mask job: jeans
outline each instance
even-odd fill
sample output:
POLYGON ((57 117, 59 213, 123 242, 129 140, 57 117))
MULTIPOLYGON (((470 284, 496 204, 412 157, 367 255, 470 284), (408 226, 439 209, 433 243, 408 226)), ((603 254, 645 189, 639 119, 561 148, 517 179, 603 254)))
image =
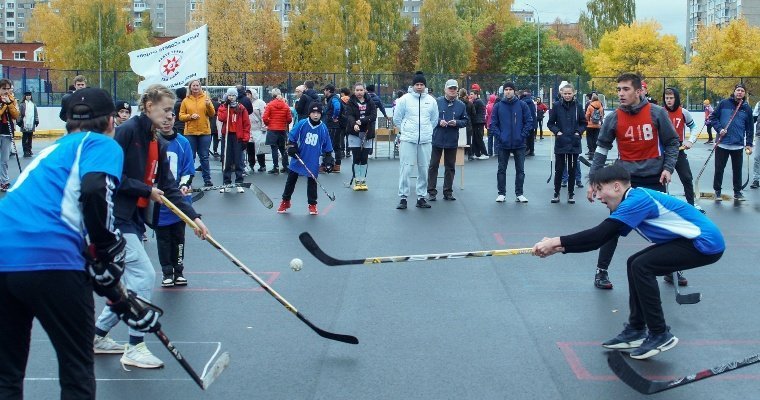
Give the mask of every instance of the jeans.
MULTIPOLYGON (((138 235, 131 233, 124 233, 123 236, 126 241, 126 266, 121 281, 127 289, 131 290, 150 301, 155 280, 156 273, 143 245, 141 239, 138 235)), ((107 306, 103 309, 94 326, 99 329, 107 332, 119 323, 119 316, 107 306)), ((145 333, 129 328, 129 336, 144 337, 145 333)), ((205 136, 210 140, 210 135, 205 136)))
MULTIPOLYGON (((582 183, 582 178, 581 163, 576 161, 575 166, 575 179, 576 183, 582 183)), ((565 169, 562 173, 562 181, 563 183, 567 183, 569 179, 568 178, 568 169, 565 169)), ((555 165, 557 161, 555 161, 555 165)))
POLYGON ((406 198, 410 195, 409 178, 413 166, 417 166, 417 174, 416 194, 417 198, 424 198, 427 190, 427 175, 432 149, 432 143, 417 144, 417 143, 401 141, 399 147, 400 168, 399 189, 399 197, 406 198))
POLYGON ((490 134, 489 133, 488 138, 487 148, 488 154, 486 154, 490 157, 493 157, 494 155, 494 137, 490 134))
POLYGON ((497 191, 499 195, 506 195, 506 172, 510 154, 514 155, 514 160, 516 172, 515 183, 515 195, 519 196, 523 194, 523 187, 525 176, 524 172, 525 148, 520 148, 516 149, 498 149, 497 191))
POLYGON ((190 143, 192 153, 195 161, 195 155, 197 154, 199 159, 204 183, 211 182, 209 162, 209 148, 211 144, 211 134, 206 134, 204 135, 187 135, 185 136, 190 143))
POLYGON ((727 150, 720 147, 715 148, 715 173, 714 177, 713 188, 716 192, 721 190, 724 170, 727 164, 729 157, 731 158, 733 189, 734 193, 738 193, 741 191, 742 181, 742 166, 744 154, 744 149, 731 150, 727 150))
POLYGON ((432 148, 430 163, 428 170, 428 180, 427 191, 430 196, 436 196, 438 192, 436 187, 437 183, 438 170, 441 158, 443 154, 444 171, 443 192, 444 196, 448 196, 452 195, 453 189, 452 190, 455 171, 455 164, 457 148, 442 148, 434 146, 432 148))
POLYGON ((8 163, 10 158, 10 154, 12 146, 11 141, 11 136, 4 136, 0 136, 0 184, 9 183, 10 179, 8 173, 8 163))

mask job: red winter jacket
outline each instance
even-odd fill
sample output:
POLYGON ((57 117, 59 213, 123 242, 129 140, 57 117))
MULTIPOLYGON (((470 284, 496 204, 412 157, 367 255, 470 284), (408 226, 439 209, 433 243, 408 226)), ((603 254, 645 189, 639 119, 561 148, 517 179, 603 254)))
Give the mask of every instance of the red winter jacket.
POLYGON ((288 127, 292 120, 292 116, 290 108, 284 100, 280 99, 274 99, 268 103, 265 109, 264 114, 262 119, 268 130, 275 131, 287 131, 288 127))
MULTIPOLYGON (((231 127, 230 131, 235 134, 238 140, 242 142, 248 142, 250 138, 251 125, 248 113, 244 106, 238 102, 237 108, 236 106, 229 115, 229 123, 231 127)), ((223 136, 227 133, 228 113, 228 105, 224 103, 219 106, 217 116, 218 120, 222 122, 222 128, 221 132, 223 136)))

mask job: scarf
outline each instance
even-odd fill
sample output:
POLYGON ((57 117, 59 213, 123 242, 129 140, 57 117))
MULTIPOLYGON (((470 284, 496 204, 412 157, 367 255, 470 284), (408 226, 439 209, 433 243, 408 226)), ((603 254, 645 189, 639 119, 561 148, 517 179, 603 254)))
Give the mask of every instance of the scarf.
POLYGON ((36 108, 32 101, 25 101, 25 113, 23 117, 24 121, 23 127, 24 131, 33 131, 35 127, 34 125, 36 108))

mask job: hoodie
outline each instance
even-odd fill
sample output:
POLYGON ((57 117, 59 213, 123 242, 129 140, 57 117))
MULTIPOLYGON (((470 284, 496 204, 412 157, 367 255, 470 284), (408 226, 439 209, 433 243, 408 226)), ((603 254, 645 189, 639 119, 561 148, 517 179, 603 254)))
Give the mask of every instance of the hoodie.
POLYGON ((515 96, 509 99, 504 97, 494 105, 492 110, 491 121, 489 128, 489 135, 495 136, 495 149, 512 150, 526 147, 526 139, 533 130, 534 119, 527 104, 515 96))
POLYGON ((492 110, 498 98, 495 94, 491 94, 488 99, 488 103, 486 106, 486 126, 489 127, 491 122, 492 110))
POLYGON ((240 87, 236 87, 238 95, 237 99, 239 103, 243 105, 249 115, 253 113, 253 108, 251 100, 247 97, 245 92, 245 88, 238 86, 240 87))
POLYGON ((308 118, 309 114, 308 110, 311 103, 314 102, 319 102, 319 96, 317 92, 313 89, 306 89, 301 96, 295 106, 295 110, 298 115, 299 120, 308 118))
POLYGON ((689 140, 692 144, 696 142, 698 134, 695 130, 696 124, 690 114, 689 111, 681 107, 680 94, 677 89, 668 86, 665 90, 669 89, 673 91, 674 99, 674 103, 673 107, 668 107, 665 98, 665 94, 663 91, 663 104, 674 127, 679 137, 679 142, 683 143, 685 136, 685 127, 689 127, 690 131, 690 135, 689 140))
POLYGON ((394 124, 399 127, 400 133, 400 140, 417 144, 424 144, 432 142, 433 127, 438 123, 438 108, 436 100, 431 96, 426 93, 419 94, 413 91, 404 95, 397 101, 393 119, 394 124))

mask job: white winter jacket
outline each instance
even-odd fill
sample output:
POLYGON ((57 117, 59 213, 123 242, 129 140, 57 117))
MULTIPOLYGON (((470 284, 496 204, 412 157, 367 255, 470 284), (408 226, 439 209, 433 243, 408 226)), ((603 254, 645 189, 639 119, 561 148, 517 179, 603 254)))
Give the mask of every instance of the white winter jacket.
POLYGON ((400 128, 400 141, 410 142, 418 144, 431 143, 432 139, 433 129, 438 123, 439 119, 436 99, 426 93, 421 95, 415 92, 404 94, 397 102, 393 118, 394 124, 400 128))

